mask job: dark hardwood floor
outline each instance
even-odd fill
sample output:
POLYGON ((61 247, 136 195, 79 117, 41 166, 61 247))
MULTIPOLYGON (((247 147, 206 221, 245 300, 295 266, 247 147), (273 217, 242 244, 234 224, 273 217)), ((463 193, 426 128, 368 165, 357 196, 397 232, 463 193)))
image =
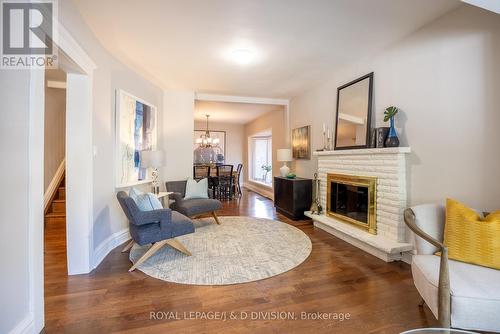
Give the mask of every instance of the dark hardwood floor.
POLYGON ((252 192, 244 190, 243 198, 225 203, 220 215, 243 215, 277 219, 297 227, 309 235, 313 245, 312 253, 306 261, 293 270, 272 278, 250 283, 226 286, 193 286, 165 282, 147 276, 138 270, 132 273, 127 271, 131 264, 128 259, 128 254, 122 254, 119 247, 111 252, 95 271, 87 275, 67 276, 65 241, 65 218, 49 218, 46 223, 45 242, 45 333, 112 333, 116 332, 139 333, 389 333, 398 333, 407 329, 438 325, 428 308, 418 308, 419 296, 413 285, 409 265, 401 262, 386 263, 314 227, 310 220, 294 222, 275 212, 272 202, 252 192), (301 312, 338 313, 350 314, 350 319, 342 321, 336 320, 272 320, 268 319, 252 320, 192 320, 184 318, 184 312, 215 312, 233 312, 239 316, 247 312, 250 319, 253 312, 294 312, 300 318, 301 312), (161 320, 150 319, 150 312, 177 312, 182 320, 171 319, 161 320))

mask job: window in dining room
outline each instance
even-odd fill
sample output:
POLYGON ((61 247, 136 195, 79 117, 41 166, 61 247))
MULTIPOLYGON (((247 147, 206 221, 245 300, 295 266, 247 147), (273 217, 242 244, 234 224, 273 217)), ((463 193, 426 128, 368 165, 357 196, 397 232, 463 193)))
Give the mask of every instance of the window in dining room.
POLYGON ((251 171, 250 175, 252 181, 263 183, 267 185, 272 185, 272 135, 261 135, 257 136, 251 137, 250 142, 250 147, 251 171))

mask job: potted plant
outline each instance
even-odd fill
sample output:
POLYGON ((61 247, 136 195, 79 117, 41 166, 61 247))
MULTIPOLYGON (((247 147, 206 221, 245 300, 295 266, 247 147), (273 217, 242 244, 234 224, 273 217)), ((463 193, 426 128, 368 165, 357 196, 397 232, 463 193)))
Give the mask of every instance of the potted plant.
POLYGON ((267 178, 267 174, 272 170, 272 166, 271 165, 267 165, 265 164, 261 166, 261 169, 264 171, 263 182, 266 182, 267 178))
POLYGON ((389 106, 391 107, 386 108, 384 112, 384 122, 390 121, 390 127, 389 132, 385 141, 385 146, 388 147, 398 147, 399 145, 399 141, 396 130, 394 124, 394 119, 395 115, 399 112, 399 108, 398 108, 394 106, 389 106))

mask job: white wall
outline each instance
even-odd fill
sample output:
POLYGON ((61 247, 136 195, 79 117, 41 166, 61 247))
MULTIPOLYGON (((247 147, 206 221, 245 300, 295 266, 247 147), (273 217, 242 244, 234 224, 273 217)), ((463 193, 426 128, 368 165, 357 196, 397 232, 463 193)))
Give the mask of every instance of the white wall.
POLYGON ((111 56, 99 43, 78 12, 71 1, 59 1, 59 18, 61 22, 84 49, 96 64, 98 68, 94 71, 93 84, 93 144, 96 149, 93 164, 94 168, 93 175, 93 216, 94 231, 93 241, 94 249, 98 249, 107 238, 115 233, 127 228, 127 222, 123 213, 116 200, 115 193, 114 161, 115 129, 115 89, 122 89, 158 107, 160 123, 162 118, 162 112, 163 94, 161 89, 138 74, 134 72, 111 56))
POLYGON ((161 136, 161 142, 158 147, 163 150, 165 155, 165 166, 160 170, 161 189, 164 189, 164 181, 182 180, 192 176, 193 164, 193 142, 194 120, 194 92, 172 91, 163 91, 163 103, 164 111, 162 123, 163 132, 161 136))
MULTIPOLYGON (((409 203, 444 202, 446 197, 453 197, 477 208, 489 210, 498 209, 500 173, 500 147, 500 132, 497 127, 500 122, 500 31, 500 20, 498 15, 473 7, 464 5, 409 36, 381 53, 332 75, 330 80, 291 101, 291 128, 311 124, 313 133, 312 146, 314 150, 322 146, 321 123, 326 122, 334 126, 337 87, 374 70, 374 109, 376 126, 383 126, 383 110, 390 105, 396 105, 403 111, 395 118, 402 146, 411 146, 412 152, 409 163, 409 203)), ((309 161, 296 161, 294 165, 298 175, 311 177, 316 169, 316 159, 309 161)))
MULTIPOLYGON (((33 315, 29 302, 30 294, 38 294, 42 291, 33 291, 29 284, 29 264, 28 254, 30 242, 28 230, 28 208, 30 204, 28 190, 28 168, 30 164, 28 150, 29 129, 30 71, 0 70, 0 99, 2 114, 1 130, 2 136, 2 154, 8 157, 9 163, 3 165, 1 176, 2 186, 4 190, 1 200, 0 243, 3 270, 0 276, 0 308, 2 312, 0 319, 0 333, 8 333, 14 329, 25 329, 33 315), (5 112, 13 109, 17 112, 5 112)), ((93 160, 93 225, 94 235, 93 242, 95 250, 113 234, 126 228, 128 223, 115 199, 114 176, 114 93, 117 88, 123 89, 157 106, 160 112, 160 123, 163 98, 163 91, 159 88, 119 62, 104 50, 82 19, 71 1, 59 1, 59 19, 97 65, 93 78, 93 144, 96 148, 96 155, 93 160)), ((41 184, 39 197, 43 201, 43 184, 41 184)), ((42 324, 35 323, 36 329, 40 331, 42 324)))
MULTIPOLYGON (((234 165, 236 167, 238 164, 243 162, 244 129, 244 125, 240 124, 227 123, 219 122, 215 122, 209 121, 209 129, 215 131, 226 131, 226 141, 225 152, 226 163, 234 165)), ((194 126, 194 130, 205 130, 206 126, 206 122, 202 121, 195 121, 194 126)))
POLYGON ((0 122, 0 151, 5 159, 0 175, 0 182, 3 190, 0 196, 0 249, 2 268, 0 279, 0 333, 8 333, 18 324, 29 317, 29 304, 28 253, 29 249, 28 236, 28 165, 29 99, 29 71, 0 70, 0 108, 2 116, 2 122, 0 122))

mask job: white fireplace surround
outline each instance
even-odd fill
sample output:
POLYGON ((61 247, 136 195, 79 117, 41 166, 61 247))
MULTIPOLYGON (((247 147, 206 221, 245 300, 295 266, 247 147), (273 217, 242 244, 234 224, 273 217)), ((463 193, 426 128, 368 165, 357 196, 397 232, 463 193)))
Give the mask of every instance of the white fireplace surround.
POLYGON ((388 262, 403 259, 404 253, 412 250, 412 245, 406 241, 406 227, 403 220, 403 212, 407 205, 406 170, 406 155, 412 151, 409 147, 399 147, 397 148, 381 148, 331 151, 313 152, 318 160, 318 177, 321 183, 320 188, 321 205, 326 211, 327 173, 333 173, 357 176, 366 176, 377 177, 377 212, 376 216, 377 226, 377 234, 373 235, 364 230, 342 221, 325 215, 312 215, 309 211, 305 214, 313 219, 315 226, 328 232, 388 262))

